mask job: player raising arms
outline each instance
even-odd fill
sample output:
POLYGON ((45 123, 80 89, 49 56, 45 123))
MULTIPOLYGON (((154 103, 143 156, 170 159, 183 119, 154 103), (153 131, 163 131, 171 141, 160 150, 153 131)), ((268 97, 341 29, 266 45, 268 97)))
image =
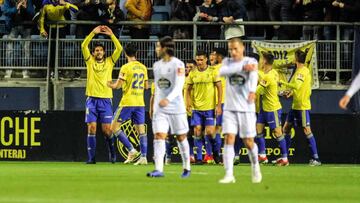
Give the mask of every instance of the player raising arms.
POLYGON ((309 162, 310 166, 318 166, 322 164, 320 162, 315 138, 311 130, 310 123, 310 117, 311 103, 310 99, 311 93, 311 75, 309 69, 304 65, 306 58, 306 53, 298 49, 295 53, 295 58, 296 68, 295 72, 290 80, 290 84, 280 80, 280 85, 284 85, 292 90, 289 93, 285 95, 288 98, 293 96, 292 108, 289 112, 283 129, 285 136, 287 136, 287 150, 290 146, 290 132, 293 125, 302 127, 305 135, 306 135, 312 155, 312 157, 309 162))
POLYGON ((278 74, 276 70, 272 69, 272 65, 274 61, 274 56, 269 53, 263 53, 263 61, 262 68, 263 72, 262 76, 259 80, 259 83, 257 89, 257 95, 262 95, 262 108, 258 114, 256 127, 257 131, 257 137, 259 149, 259 162, 264 161, 262 162, 267 163, 267 159, 265 150, 265 146, 264 131, 265 124, 269 124, 270 130, 274 133, 278 140, 282 156, 281 158, 277 160, 276 164, 280 166, 288 166, 286 141, 282 133, 281 118, 282 111, 281 109, 282 107, 278 95, 278 84, 279 78, 278 74))
POLYGON ((106 140, 108 144, 110 161, 114 163, 116 161, 116 157, 114 143, 114 138, 112 135, 111 127, 112 113, 112 101, 113 93, 111 88, 107 87, 107 81, 111 80, 113 68, 121 53, 122 47, 119 41, 108 26, 97 26, 85 39, 81 45, 83 57, 84 57, 87 69, 86 96, 87 96, 86 105, 86 116, 85 121, 88 127, 87 145, 88 151, 88 164, 95 164, 96 144, 96 134, 97 122, 101 123, 102 130, 106 137, 106 140), (88 46, 92 39, 96 34, 104 34, 110 37, 115 45, 115 49, 113 53, 110 57, 105 57, 105 50, 103 45, 98 43, 93 46, 91 54, 88 46))
POLYGON ((212 68, 207 65, 207 57, 205 51, 198 51, 196 54, 196 59, 197 67, 192 71, 190 73, 188 77, 187 102, 187 107, 188 111, 193 106, 192 117, 192 121, 191 123, 194 128, 194 144, 197 148, 196 163, 198 164, 202 164, 202 126, 205 126, 205 135, 208 136, 213 149, 213 153, 215 162, 217 163, 220 161, 219 154, 221 146, 217 146, 215 139, 215 116, 221 114, 222 89, 221 85, 221 81, 218 76, 218 72, 212 68), (218 101, 216 106, 215 95, 215 86, 218 92, 218 101))
POLYGON ((188 127, 186 111, 183 96, 183 88, 185 80, 185 70, 184 63, 175 57, 174 58, 175 44, 171 37, 165 37, 160 39, 156 46, 156 53, 161 60, 157 61, 154 65, 154 72, 155 92, 153 108, 153 118, 152 122, 154 137, 154 152, 155 170, 146 174, 149 177, 163 177, 164 175, 163 171, 165 151, 165 140, 169 131, 177 137, 177 141, 183 164, 183 172, 181 177, 186 178, 190 176, 190 165, 189 144, 187 139, 188 127))
POLYGON ((257 62, 254 58, 246 57, 244 55, 244 45, 240 38, 233 38, 228 41, 228 46, 231 58, 224 58, 220 71, 220 75, 226 77, 226 86, 225 101, 222 126, 225 137, 224 151, 223 156, 224 167, 226 173, 224 178, 219 181, 219 183, 235 183, 235 179, 233 175, 234 148, 235 138, 238 132, 249 152, 248 154, 251 163, 252 175, 252 183, 261 183, 262 177, 258 160, 258 148, 254 140, 256 133, 255 95, 258 79, 257 66, 257 62), (243 69, 247 66, 256 67, 254 71, 247 72, 243 69))
POLYGON ((145 113, 144 92, 148 87, 148 79, 147 68, 136 59, 137 47, 132 43, 125 45, 125 55, 128 63, 122 66, 119 75, 118 79, 114 84, 110 81, 108 82, 108 86, 113 89, 118 89, 122 87, 123 96, 118 108, 115 112, 111 128, 115 136, 120 137, 125 147, 130 151, 127 160, 123 163, 131 163, 137 155, 137 151, 133 147, 122 130, 120 128, 122 122, 131 119, 139 135, 141 156, 139 160, 134 165, 147 165, 147 136, 145 132, 145 113))

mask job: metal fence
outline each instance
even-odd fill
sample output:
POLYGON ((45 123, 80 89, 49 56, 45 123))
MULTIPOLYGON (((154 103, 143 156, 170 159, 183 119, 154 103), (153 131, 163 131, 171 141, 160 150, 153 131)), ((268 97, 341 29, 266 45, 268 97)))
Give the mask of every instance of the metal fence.
MULTIPOLYGON (((52 74, 47 74, 47 77, 54 77, 53 80, 60 80, 59 72, 66 70, 81 70, 85 69, 85 65, 81 51, 81 47, 82 39, 69 38, 59 39, 59 29, 51 29, 48 36, 51 36, 51 32, 56 32, 56 38, 51 40, 43 39, 38 36, 34 36, 30 39, 9 39, 5 36, 0 41, 0 69, 45 69, 54 73, 52 74)), ((241 22, 238 24, 251 25, 311 25, 336 26, 336 40, 326 41, 318 41, 317 46, 318 68, 319 72, 326 73, 332 73, 335 77, 331 78, 336 85, 340 84, 341 74, 344 73, 351 74, 353 55, 353 41, 349 40, 341 40, 340 34, 341 26, 353 26, 356 24, 344 23, 306 22, 241 22)), ((193 25, 194 39, 176 41, 176 56, 185 61, 193 58, 196 51, 200 49, 208 52, 214 47, 226 47, 228 43, 224 40, 199 40, 197 36, 197 26, 213 24, 215 23, 183 22, 127 22, 120 22, 121 25, 134 24, 148 24, 152 26, 167 25, 193 25)), ((155 53, 156 38, 144 40, 123 39, 120 35, 120 41, 123 46, 130 42, 135 42, 139 48, 138 59, 147 66, 151 70, 152 65, 157 59, 155 53)), ((110 55, 114 47, 111 41, 107 39, 95 39, 92 43, 99 40, 103 42, 106 49, 107 55, 110 55)), ((123 53, 121 57, 116 64, 115 69, 119 69, 126 61, 123 53)), ((85 22, 63 21, 60 23, 74 24, 95 24, 98 22, 85 22)), ((251 52, 251 41, 245 39, 246 50, 247 54, 251 52)), ((286 41, 289 42, 300 42, 298 41, 286 41)), ((281 43, 287 43, 282 40, 281 43)), ((273 42, 281 42, 279 41, 270 41, 273 42)))

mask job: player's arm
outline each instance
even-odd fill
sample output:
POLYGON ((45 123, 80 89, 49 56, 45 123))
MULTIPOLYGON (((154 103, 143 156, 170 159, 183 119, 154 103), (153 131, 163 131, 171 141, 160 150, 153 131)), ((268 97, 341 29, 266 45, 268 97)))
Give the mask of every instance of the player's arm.
POLYGON ((148 80, 148 76, 147 69, 145 69, 145 73, 144 77, 145 75, 144 80, 144 88, 146 91, 149 87, 148 80))
POLYGON ((38 21, 40 33, 40 35, 47 38, 48 36, 47 32, 46 32, 44 24, 45 24, 45 14, 46 10, 45 12, 46 9, 45 8, 49 5, 44 5, 40 12, 39 20, 38 21))
POLYGON ((298 76, 297 74, 295 80, 293 80, 289 83, 286 82, 281 80, 279 82, 280 84, 285 86, 286 87, 290 88, 294 90, 298 90, 302 85, 304 82, 304 77, 300 77, 302 76, 298 74, 298 76))
POLYGON ((346 109, 346 107, 350 101, 351 97, 360 89, 360 72, 359 72, 352 83, 350 87, 347 91, 345 95, 343 96, 339 102, 339 104, 340 108, 345 109, 346 109))
POLYGON ((127 74, 126 69, 125 67, 121 67, 117 81, 114 83, 111 82, 113 81, 108 81, 107 84, 107 86, 113 89, 119 89, 121 88, 123 84, 126 79, 127 74))
POLYGON ((104 33, 109 36, 110 36, 111 39, 115 46, 115 49, 112 55, 111 54, 111 58, 114 64, 116 63, 116 62, 119 58, 123 49, 123 48, 120 43, 120 42, 109 27, 105 26, 102 28, 104 29, 104 33))
POLYGON ((93 30, 84 40, 81 45, 81 48, 83 56, 86 62, 87 61, 88 61, 91 56, 90 49, 89 50, 89 45, 91 41, 95 35, 101 32, 101 26, 97 26, 97 27, 93 29, 93 30))
POLYGON ((221 115, 222 113, 222 109, 221 107, 223 94, 222 89, 222 85, 220 80, 216 82, 215 85, 217 89, 218 95, 218 99, 216 109, 216 115, 221 115))
POLYGON ((154 106, 154 100, 155 88, 155 84, 153 83, 151 87, 151 95, 150 100, 149 113, 150 119, 152 119, 154 106))
POLYGON ((248 102, 250 103, 254 103, 256 98, 256 93, 258 81, 258 72, 256 71, 257 69, 254 71, 250 71, 249 74, 249 84, 250 82, 249 88, 249 92, 250 92, 248 96, 248 102))
POLYGON ((263 95, 265 91, 265 87, 261 84, 260 83, 257 87, 256 92, 257 95, 263 95))

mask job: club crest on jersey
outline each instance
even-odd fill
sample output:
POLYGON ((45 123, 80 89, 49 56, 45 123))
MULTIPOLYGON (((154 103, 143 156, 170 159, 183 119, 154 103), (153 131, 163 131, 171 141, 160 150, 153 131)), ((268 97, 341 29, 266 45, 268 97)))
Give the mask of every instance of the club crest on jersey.
POLYGON ((266 86, 267 82, 266 80, 260 80, 260 84, 264 86, 266 86))
POLYGON ((234 86, 237 85, 244 85, 246 80, 244 76, 235 74, 235 75, 230 76, 230 84, 234 86))
POLYGON ((304 75, 299 73, 297 76, 297 79, 302 80, 304 80, 304 75))
POLYGON ((157 84, 160 89, 166 89, 170 87, 171 85, 171 83, 168 79, 164 78, 160 78, 157 83, 159 84, 157 84))

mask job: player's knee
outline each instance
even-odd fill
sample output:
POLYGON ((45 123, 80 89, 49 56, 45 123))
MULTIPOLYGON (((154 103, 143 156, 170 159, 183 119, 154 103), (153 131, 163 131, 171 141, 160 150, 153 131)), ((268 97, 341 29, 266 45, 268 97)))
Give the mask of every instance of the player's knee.
POLYGON ((180 135, 176 136, 177 141, 181 142, 185 140, 187 137, 187 135, 185 134, 180 135))
POLYGON ((211 126, 212 127, 206 127, 205 131, 206 135, 210 135, 214 134, 215 130, 215 128, 211 126))
POLYGON ((88 133, 91 134, 96 134, 96 125, 92 124, 89 124, 88 127, 88 133))
POLYGON ((306 135, 308 135, 312 133, 311 128, 307 126, 308 127, 305 127, 303 128, 305 136, 306 135))
POLYGON ((243 142, 247 149, 252 149, 254 144, 254 139, 249 138, 245 138, 244 140, 243 138, 243 142))
POLYGON ((157 139, 166 139, 166 134, 162 133, 156 133, 154 138, 157 139))
POLYGON ((225 144, 232 145, 235 143, 235 135, 227 134, 225 134, 224 140, 225 144))
POLYGON ((216 126, 216 133, 217 133, 221 134, 222 130, 222 127, 220 126, 216 126))
POLYGON ((278 137, 282 136, 282 131, 281 127, 278 127, 274 129, 274 133, 276 137, 278 137))
POLYGON ((194 135, 197 136, 201 136, 201 129, 202 131, 201 126, 195 126, 194 129, 194 135))
POLYGON ((138 125, 137 128, 138 133, 142 135, 143 134, 145 134, 145 126, 143 125, 138 125))

